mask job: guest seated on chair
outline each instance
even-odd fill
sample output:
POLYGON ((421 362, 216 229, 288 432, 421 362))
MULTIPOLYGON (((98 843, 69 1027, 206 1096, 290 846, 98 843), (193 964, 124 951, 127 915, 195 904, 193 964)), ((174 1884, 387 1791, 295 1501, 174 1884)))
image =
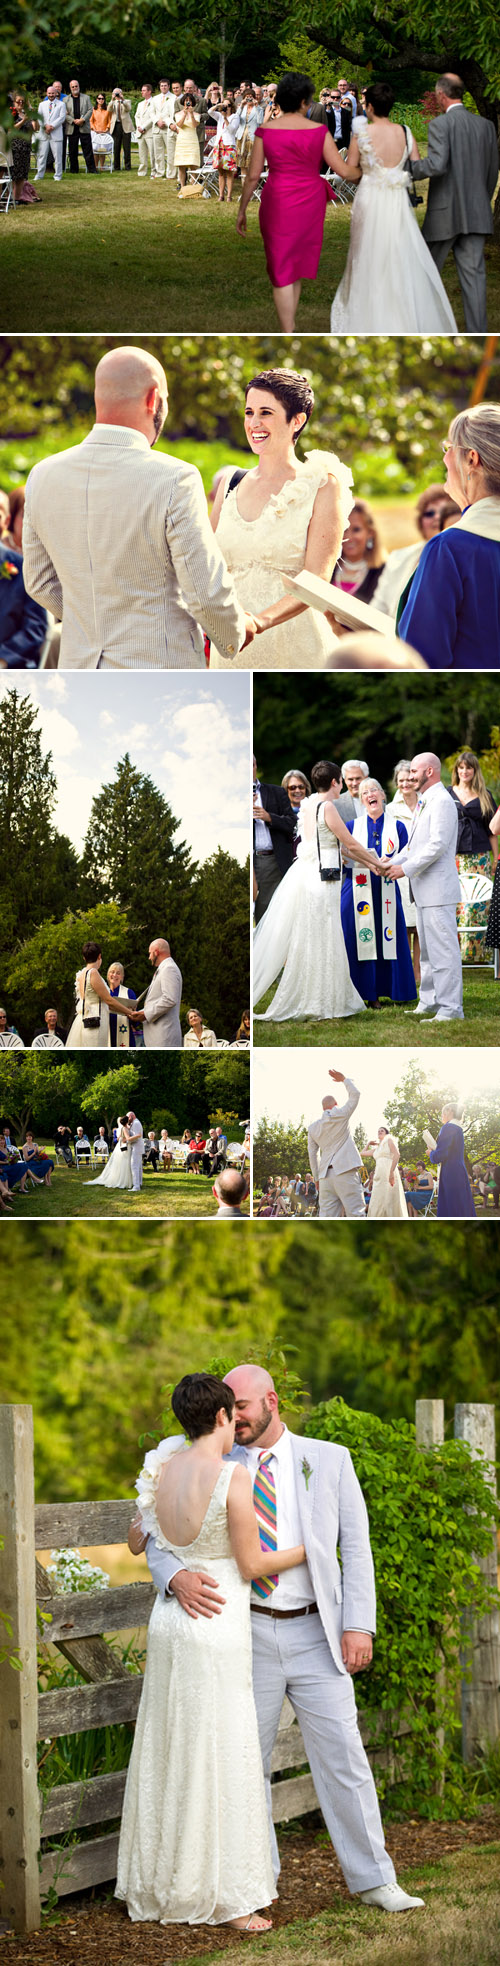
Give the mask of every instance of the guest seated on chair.
POLYGON ((21 1162, 15 1154, 11 1154, 7 1146, 5 1133, 0 1132, 0 1182, 2 1186, 2 1192, 5 1200, 5 1193, 18 1185, 19 1191, 24 1194, 27 1176, 27 1169, 22 1159, 21 1162))
POLYGON ((49 1008, 44 1014, 44 1019, 46 1030, 33 1037, 31 1048, 39 1050, 48 1049, 57 1049, 65 1047, 66 1033, 58 1024, 57 1009, 49 1008))
POLYGON ((156 1174, 158 1167, 158 1161, 160 1150, 160 1145, 156 1138, 154 1130, 150 1129, 144 1142, 143 1153, 143 1165, 151 1164, 153 1168, 153 1172, 156 1174))
POLYGON ((24 584, 22 553, 9 547, 0 539, 0 669, 37 669, 47 633, 48 619, 46 610, 28 597, 24 584))
POLYGON ((37 1183, 51 1186, 51 1176, 54 1166, 54 1161, 48 1157, 43 1149, 40 1149, 34 1141, 32 1130, 27 1130, 24 1145, 22 1151, 24 1160, 31 1174, 37 1183))
POLYGON ((188 1030, 184 1036, 183 1047, 187 1049, 196 1048, 215 1048, 217 1043, 215 1034, 211 1028, 205 1025, 203 1018, 198 1009, 189 1009, 188 1014, 188 1030))
POLYGON ((206 1145, 206 1140, 201 1132, 197 1131, 193 1139, 190 1141, 189 1148, 185 1164, 187 1171, 192 1172, 199 1172, 206 1145))
POLYGON ((95 1138, 93 1144, 94 1152, 94 1157, 106 1161, 109 1157, 109 1145, 104 1125, 99 1125, 98 1134, 95 1138))
POLYGON ((54 1143, 54 1147, 56 1159, 61 1152, 67 1166, 73 1166, 72 1143, 72 1136, 69 1127, 63 1124, 59 1124, 56 1129, 54 1143))
POLYGON ((91 1161, 91 1151, 90 1142, 82 1126, 78 1126, 76 1130, 75 1141, 75 1149, 77 1153, 78 1160, 85 1159, 91 1161))

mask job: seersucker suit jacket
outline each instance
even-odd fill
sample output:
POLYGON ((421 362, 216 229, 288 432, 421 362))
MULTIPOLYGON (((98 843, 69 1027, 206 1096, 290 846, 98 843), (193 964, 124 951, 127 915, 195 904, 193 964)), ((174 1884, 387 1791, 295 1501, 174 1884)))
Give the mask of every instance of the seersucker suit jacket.
POLYGON ((459 901, 461 892, 456 860, 458 828, 458 811, 444 785, 439 781, 427 791, 416 810, 407 845, 398 853, 398 862, 410 880, 415 903, 421 908, 451 906, 459 901))
MULTIPOLYGON (((367 1510, 349 1451, 344 1447, 290 1433, 302 1536, 316 1601, 330 1650, 340 1673, 346 1673, 341 1650, 341 1632, 348 1630, 376 1633, 376 1595, 367 1510)), ((180 1562, 165 1546, 161 1548, 149 1534, 146 1552, 153 1581, 162 1598, 180 1562)), ((247 1465, 246 1449, 235 1446, 230 1457, 247 1465)), ((172 1436, 172 1452, 183 1444, 182 1438, 172 1436)))
POLYGON ((171 957, 166 957, 159 965, 153 977, 144 1002, 144 1014, 143 1033, 146 1048, 182 1048, 182 1037, 179 1012, 182 993, 182 976, 179 968, 171 957))
POLYGON ((23 537, 25 586, 30 595, 62 620, 60 667, 68 669, 123 668, 205 668, 203 629, 229 661, 240 649, 245 637, 245 617, 210 525, 201 478, 196 468, 173 456, 151 449, 146 436, 126 426, 97 424, 82 444, 36 464, 28 479, 23 537))
POLYGON ((345 1078, 345 1087, 348 1097, 342 1105, 326 1111, 308 1128, 308 1151, 311 1170, 314 1180, 324 1179, 330 1169, 336 1174, 345 1173, 361 1166, 361 1157, 350 1132, 349 1121, 359 1102, 360 1094, 353 1081, 345 1078))

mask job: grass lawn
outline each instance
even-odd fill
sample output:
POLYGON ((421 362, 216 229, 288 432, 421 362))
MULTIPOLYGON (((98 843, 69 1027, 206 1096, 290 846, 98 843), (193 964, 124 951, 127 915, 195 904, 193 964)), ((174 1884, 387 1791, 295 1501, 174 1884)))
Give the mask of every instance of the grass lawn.
MULTIPOLYGON (((348 1032, 349 1045, 364 1047, 387 1046, 441 1048, 445 1046, 497 1046, 499 1039, 500 986, 492 980, 492 973, 471 968, 464 971, 464 1021, 454 1020, 436 1024, 433 1018, 406 1015, 404 1007, 386 1004, 375 1012, 367 1010, 348 1019, 318 1020, 307 1018, 279 1023, 253 1021, 253 1043, 260 1047, 301 1047, 324 1046, 338 1040, 340 1031, 348 1032)), ((274 995, 274 985, 257 1008, 261 1011, 266 1008, 274 995)))
MULTIPOLYGON (((140 1195, 86 1184, 96 1179, 98 1170, 67 1168, 56 1165, 50 1188, 28 1184, 24 1196, 14 1191, 13 1213, 10 1219, 76 1217, 90 1217, 109 1220, 175 1217, 216 1217, 218 1205, 212 1194, 212 1182, 209 1177, 172 1173, 146 1173, 140 1195)), ((52 1156, 51 1144, 46 1142, 46 1151, 52 1156)), ((249 1201, 244 1204, 244 1213, 249 1214, 249 1201)))
MULTIPOLYGON (((80 172, 78 182, 67 173, 58 186, 47 176, 41 188, 43 204, 12 211, 2 220, 3 329, 18 332, 115 332, 123 334, 183 332, 277 331, 277 323, 266 270, 255 201, 249 210, 247 240, 240 240, 235 229, 236 203, 228 207, 202 198, 179 200, 173 182, 138 180, 135 169, 129 173, 89 176, 80 172)), ((328 206, 323 251, 316 283, 305 282, 297 322, 299 332, 329 332, 331 300, 342 276, 349 243, 350 208, 328 206)), ((489 320, 494 325, 500 316, 500 268, 498 252, 487 245, 489 320)), ((461 297, 454 262, 450 256, 443 276, 459 329, 464 327, 461 297)))
MULTIPOLYGON (((339 1899, 332 1909, 311 1920, 296 1921, 258 1941, 246 1940, 245 1951, 252 1958, 267 1958, 276 1966, 344 1966, 344 1961, 356 1966, 439 1966, 499 1966, 498 1925, 500 1910, 499 1844, 459 1850, 433 1864, 427 1863, 399 1875, 399 1881, 411 1895, 425 1896, 425 1909, 411 1914, 388 1917, 377 1910, 339 1899)), ((242 1944, 224 1947, 225 1966, 240 1966, 242 1944)), ((220 1951, 205 1955, 205 1966, 221 1959, 220 1951)))

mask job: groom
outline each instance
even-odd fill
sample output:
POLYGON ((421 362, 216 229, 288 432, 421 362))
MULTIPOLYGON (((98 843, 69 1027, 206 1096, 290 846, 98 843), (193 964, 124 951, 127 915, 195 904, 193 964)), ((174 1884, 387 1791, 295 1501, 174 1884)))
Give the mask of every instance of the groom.
POLYGON ((134 1194, 140 1192, 143 1179, 143 1127, 133 1112, 129 1111, 127 1115, 127 1139, 131 1144, 131 1169, 134 1194))
POLYGON ((244 614, 210 524, 199 470, 175 456, 154 451, 169 409, 164 369, 150 352, 128 345, 109 350, 98 364, 95 382, 96 424, 83 442, 35 465, 27 483, 23 543, 26 591, 62 620, 61 669, 205 668, 203 629, 229 661, 253 640, 256 630, 253 618, 244 614))
MULTIPOLYGON (((291 1538, 305 1545, 306 1561, 279 1578, 265 1602, 252 1590, 251 1601, 254 1691, 264 1768, 274 1869, 278 1877, 280 1863, 271 1810, 270 1767, 284 1698, 287 1694, 300 1725, 318 1799, 350 1892, 359 1894, 363 1902, 395 1913, 422 1905, 422 1899, 409 1897, 397 1884, 392 1861, 386 1850, 374 1781, 358 1730, 352 1674, 370 1665, 375 1617, 374 1581, 366 1508, 349 1453, 345 1448, 291 1434, 280 1418, 278 1398, 270 1375, 257 1365, 242 1365, 225 1376, 235 1396, 236 1435, 233 1455, 247 1467, 254 1482, 263 1454, 272 1494, 274 1548, 286 1547, 291 1538), (342 1570, 336 1553, 340 1546, 342 1570)), ((172 1594, 191 1617, 224 1615, 224 1600, 213 1577, 179 1568, 177 1559, 138 1532, 134 1523, 128 1540, 135 1553, 145 1545, 153 1579, 163 1600, 172 1594)))
POLYGON ((410 775, 419 797, 409 832, 407 845, 399 852, 397 862, 381 861, 382 870, 393 880, 407 874, 416 906, 421 972, 419 999, 416 1009, 405 1014, 413 1016, 432 1015, 435 1021, 463 1020, 463 979, 461 953, 457 930, 457 904, 460 899, 460 885, 456 862, 458 823, 457 807, 441 781, 441 763, 436 754, 424 753, 413 757, 410 775))
POLYGON ((365 1217, 365 1204, 360 1174, 361 1157, 350 1133, 349 1120, 359 1102, 360 1094, 354 1083, 339 1071, 331 1070, 329 1075, 335 1083, 344 1084, 348 1097, 340 1107, 332 1094, 322 1100, 322 1115, 308 1129, 308 1150, 311 1173, 319 1188, 319 1215, 321 1219, 346 1217, 350 1219, 365 1217))

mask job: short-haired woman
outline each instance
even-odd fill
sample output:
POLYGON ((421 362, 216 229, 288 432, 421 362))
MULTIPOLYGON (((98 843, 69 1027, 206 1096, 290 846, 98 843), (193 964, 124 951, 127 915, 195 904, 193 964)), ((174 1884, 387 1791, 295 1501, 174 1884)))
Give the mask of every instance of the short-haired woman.
POLYGON ((183 1047, 187 1049, 214 1048, 218 1043, 214 1032, 210 1027, 206 1026, 199 1009, 193 1008, 188 1010, 188 1029, 184 1036, 183 1047))
POLYGON ((107 157, 113 157, 113 138, 111 134, 111 113, 106 107, 105 93, 98 93, 96 101, 96 105, 90 116, 90 124, 92 148, 98 169, 104 169, 107 157))
POLYGON ((246 232, 246 211, 267 163, 268 172, 259 207, 259 221, 279 325, 283 332, 293 332, 303 279, 315 280, 317 274, 322 245, 326 205, 332 194, 325 177, 320 175, 322 162, 342 177, 358 179, 359 169, 344 161, 327 127, 309 120, 314 92, 311 77, 290 71, 282 77, 276 89, 275 108, 280 116, 259 129, 255 137, 238 213, 237 230, 243 238, 246 232))
POLYGON ((451 423, 448 438, 443 447, 447 469, 446 490, 460 507, 461 517, 451 526, 430 541, 422 553, 399 624, 399 635, 422 655, 430 669, 497 670, 500 666, 500 405, 488 402, 459 413, 451 423))
MULTIPOLYGON (((66 1048, 107 1048, 109 1044, 109 1010, 116 1014, 116 1001, 100 974, 102 962, 102 951, 96 942, 88 941, 81 947, 85 966, 76 974, 75 983, 76 1014, 66 1040, 66 1048)), ((135 1000, 134 1004, 122 999, 121 1012, 126 1018, 133 1016, 135 1000)))
POLYGON ((410 127, 391 120, 395 94, 387 82, 373 82, 365 91, 365 116, 354 119, 347 160, 347 175, 361 179, 352 210, 349 252, 343 277, 334 299, 331 312, 331 333, 456 333, 455 318, 439 274, 421 232, 408 195, 412 185, 410 161, 420 155, 410 127))
MULTIPOLYGON (((329 581, 339 554, 352 502, 350 470, 334 455, 311 449, 302 463, 294 448, 305 429, 314 406, 314 395, 308 378, 292 370, 270 369, 258 372, 245 387, 245 436, 258 467, 245 473, 227 470, 218 489, 210 519, 241 604, 257 620, 258 634, 251 648, 233 659, 232 668, 319 669, 337 642, 325 617, 284 592, 282 574, 309 571, 329 581)), ((212 648, 211 668, 226 667, 226 658, 212 648)))

